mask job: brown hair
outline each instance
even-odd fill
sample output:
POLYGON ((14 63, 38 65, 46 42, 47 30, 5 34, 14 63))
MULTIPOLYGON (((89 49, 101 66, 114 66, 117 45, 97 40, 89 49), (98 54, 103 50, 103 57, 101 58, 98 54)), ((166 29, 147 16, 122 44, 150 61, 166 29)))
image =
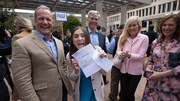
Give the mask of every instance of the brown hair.
POLYGON ((89 38, 89 33, 86 31, 88 30, 83 27, 77 26, 79 27, 74 28, 72 32, 71 38, 69 52, 70 52, 69 55, 71 60, 73 58, 72 55, 73 54, 78 50, 73 43, 73 38, 75 31, 78 31, 76 30, 81 29, 83 32, 85 36, 85 43, 86 45, 90 43, 91 43, 90 36, 89 38))
POLYGON ((178 15, 176 14, 170 14, 166 16, 161 20, 160 25, 160 35, 158 39, 161 40, 163 39, 164 41, 165 36, 162 31, 162 27, 165 21, 171 18, 173 18, 175 20, 176 24, 177 24, 176 29, 173 36, 172 35, 172 39, 174 39, 179 40, 180 36, 179 31, 180 33, 180 28, 179 30, 180 26, 180 22, 179 24, 180 20, 179 22, 180 18, 178 21, 178 15))

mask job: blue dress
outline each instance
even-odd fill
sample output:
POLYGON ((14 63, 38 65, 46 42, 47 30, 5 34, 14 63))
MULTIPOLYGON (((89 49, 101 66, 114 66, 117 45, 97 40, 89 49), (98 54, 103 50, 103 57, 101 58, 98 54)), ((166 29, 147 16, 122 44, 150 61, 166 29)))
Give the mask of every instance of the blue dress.
POLYGON ((81 75, 80 84, 80 89, 79 87, 80 91, 79 89, 80 93, 80 98, 79 96, 80 100, 81 101, 96 101, 96 100, 93 90, 92 86, 91 77, 86 78, 81 68, 80 71, 80 77, 81 75))

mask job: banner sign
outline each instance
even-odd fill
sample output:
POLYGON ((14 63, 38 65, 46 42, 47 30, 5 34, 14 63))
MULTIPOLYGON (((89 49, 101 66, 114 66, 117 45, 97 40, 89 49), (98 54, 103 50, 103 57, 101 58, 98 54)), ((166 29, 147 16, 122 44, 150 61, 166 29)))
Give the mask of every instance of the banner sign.
POLYGON ((59 12, 55 12, 56 20, 57 21, 67 21, 67 13, 59 12))

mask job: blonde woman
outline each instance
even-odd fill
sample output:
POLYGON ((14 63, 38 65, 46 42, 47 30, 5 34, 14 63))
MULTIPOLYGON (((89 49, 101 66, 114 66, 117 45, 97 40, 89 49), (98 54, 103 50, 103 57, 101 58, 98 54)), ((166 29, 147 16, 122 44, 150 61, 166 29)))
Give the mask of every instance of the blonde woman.
POLYGON ((31 34, 33 31, 33 27, 31 21, 28 19, 27 18, 18 16, 17 18, 16 16, 15 22, 16 30, 20 33, 18 34, 13 36, 12 41, 12 45, 14 42, 14 41, 27 35, 31 34))
POLYGON ((121 67, 118 68, 120 68, 121 90, 121 101, 135 101, 134 93, 135 93, 137 86, 141 78, 142 72, 142 60, 144 57, 146 53, 148 46, 149 41, 147 36, 140 33, 141 32, 142 24, 142 23, 139 17, 135 16, 133 16, 129 18, 126 23, 122 34, 119 39, 119 43, 118 48, 116 52, 119 56, 119 58, 123 59, 123 61, 121 67))
MULTIPOLYGON (((13 36, 12 41, 12 46, 14 42, 14 41, 18 39, 28 35, 32 33, 33 31, 33 27, 31 21, 28 19, 27 18, 18 16, 17 18, 16 16, 15 22, 16 30, 20 33, 18 34, 13 36)), ((12 100, 16 100, 20 99, 20 98, 17 92, 16 87, 13 93, 12 100)))

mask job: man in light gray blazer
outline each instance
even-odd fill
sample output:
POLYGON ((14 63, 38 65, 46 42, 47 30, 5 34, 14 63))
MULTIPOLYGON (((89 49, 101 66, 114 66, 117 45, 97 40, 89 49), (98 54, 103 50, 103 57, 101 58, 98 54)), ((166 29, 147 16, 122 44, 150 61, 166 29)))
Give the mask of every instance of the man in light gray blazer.
POLYGON ((12 71, 15 82, 15 85, 20 96, 22 100, 23 101, 67 101, 67 94, 68 92, 71 96, 72 94, 72 86, 69 80, 67 72, 67 67, 64 54, 63 46, 62 42, 57 39, 53 37, 51 31, 54 23, 52 14, 49 8, 43 5, 40 5, 35 11, 35 16, 34 21, 36 28, 36 29, 33 34, 24 37, 15 41, 13 45, 12 54, 12 71))

